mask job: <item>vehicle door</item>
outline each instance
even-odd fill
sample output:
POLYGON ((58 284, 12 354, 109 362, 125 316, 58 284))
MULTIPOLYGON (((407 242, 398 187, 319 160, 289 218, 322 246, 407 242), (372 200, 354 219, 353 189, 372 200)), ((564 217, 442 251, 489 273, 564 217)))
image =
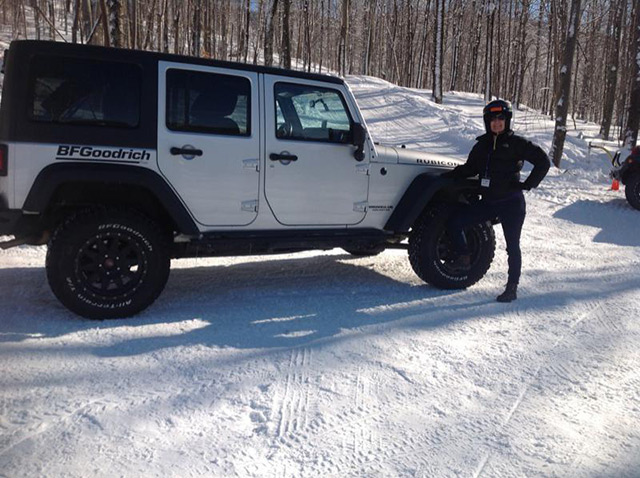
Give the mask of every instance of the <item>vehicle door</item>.
POLYGON ((259 118, 258 73, 230 69, 166 62, 159 62, 158 130, 158 167, 197 221, 203 226, 238 226, 250 224, 256 218, 259 190, 259 118))
POLYGON ((310 80, 289 78, 273 75, 265 75, 265 139, 266 147, 265 196, 270 208, 278 221, 285 225, 330 225, 341 226, 358 224, 365 216, 368 191, 368 154, 363 161, 357 161, 354 157, 355 148, 351 143, 353 125, 356 121, 357 112, 351 111, 345 98, 346 88, 341 84, 332 85, 310 80))

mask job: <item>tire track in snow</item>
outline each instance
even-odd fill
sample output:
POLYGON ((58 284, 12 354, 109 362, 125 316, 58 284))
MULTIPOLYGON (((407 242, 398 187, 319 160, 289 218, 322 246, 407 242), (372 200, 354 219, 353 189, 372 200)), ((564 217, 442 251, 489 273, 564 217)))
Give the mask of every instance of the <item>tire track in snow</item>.
MULTIPOLYGON (((408 431, 402 434, 402 439, 394 441, 385 441, 379 431, 389 424, 396 424, 401 427, 405 427, 403 419, 399 421, 394 417, 403 415, 420 396, 421 392, 402 394, 390 403, 383 401, 376 403, 371 400, 371 396, 378 396, 379 377, 377 373, 367 375, 365 369, 358 368, 355 374, 351 398, 343 402, 343 409, 334 414, 312 420, 308 430, 295 449, 289 448, 290 457, 318 476, 324 475, 349 477, 372 476, 383 476, 385 465, 392 463, 404 467, 405 463, 400 463, 398 459, 407 460, 415 469, 423 469, 430 466, 425 455, 425 451, 434 451, 442 446, 438 434, 434 437, 431 430, 427 433, 408 431)), ((389 373, 398 374, 391 367, 389 373)))
MULTIPOLYGON (((575 386, 579 386, 580 382, 579 377, 583 375, 585 367, 576 367, 574 363, 569 366, 565 365, 554 359, 558 354, 557 350, 561 344, 565 342, 571 334, 575 333, 577 327, 589 318, 594 318, 594 322, 600 320, 598 312, 602 310, 603 304, 596 302, 590 302, 588 310, 585 313, 581 314, 571 323, 566 331, 558 337, 550 348, 545 354, 541 361, 531 375, 531 378, 525 383, 516 399, 510 408, 501 424, 496 431, 496 435, 505 435, 505 430, 509 425, 525 399, 533 385, 538 381, 543 370, 547 370, 560 378, 561 380, 569 382, 575 386)), ((481 458, 475 470, 472 475, 472 478, 480 478, 483 474, 492 457, 493 453, 491 451, 484 454, 481 458)))
POLYGON ((359 367, 356 375, 356 384, 354 392, 354 411, 362 418, 356 421, 357 425, 363 424, 368 426, 350 426, 343 435, 342 447, 344 456, 349 457, 348 467, 358 463, 360 457, 366 455, 367 451, 371 449, 377 435, 370 425, 371 422, 376 422, 375 418, 381 416, 381 409, 369 420, 365 419, 370 417, 370 413, 368 402, 370 397, 375 394, 372 390, 372 384, 377 384, 377 374, 373 373, 370 379, 363 372, 362 367, 359 367))
POLYGON ((277 399, 275 408, 278 410, 278 415, 279 419, 276 434, 277 438, 284 442, 292 436, 306 429, 309 421, 308 415, 310 400, 310 394, 308 373, 306 371, 311 362, 312 353, 310 349, 306 348, 296 348, 291 351, 284 389, 281 398, 277 399))

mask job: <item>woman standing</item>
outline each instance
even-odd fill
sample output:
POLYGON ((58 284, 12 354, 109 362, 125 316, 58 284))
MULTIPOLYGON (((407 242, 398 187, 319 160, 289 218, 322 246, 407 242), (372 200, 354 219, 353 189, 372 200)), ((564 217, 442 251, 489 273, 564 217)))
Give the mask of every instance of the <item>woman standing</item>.
POLYGON ((478 138, 468 157, 467 162, 442 175, 443 177, 464 178, 479 176, 480 182, 481 200, 463 208, 452 215, 448 222, 448 230, 457 256, 452 265, 455 269, 464 270, 470 267, 470 257, 464 229, 473 224, 498 218, 502 225, 508 257, 508 279, 505 291, 496 298, 500 302, 511 302, 517 298, 517 289, 521 272, 521 263, 520 236, 526 213, 526 205, 523 191, 527 191, 538 186, 550 168, 549 158, 541 148, 530 141, 516 134, 511 130, 512 108, 509 102, 502 100, 495 100, 484 106, 483 113, 486 133, 478 138), (533 169, 524 182, 520 182, 520 173, 525 160, 533 164, 533 169))

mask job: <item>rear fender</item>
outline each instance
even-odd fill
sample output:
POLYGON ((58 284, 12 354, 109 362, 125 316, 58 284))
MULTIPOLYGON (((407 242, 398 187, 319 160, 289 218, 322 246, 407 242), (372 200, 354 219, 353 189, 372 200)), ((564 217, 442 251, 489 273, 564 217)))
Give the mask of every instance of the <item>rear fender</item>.
MULTIPOLYGON (((41 215, 46 213, 57 193, 70 185, 80 184, 89 186, 93 185, 101 191, 108 190, 105 186, 112 186, 113 194, 117 194, 128 187, 142 188, 155 198, 174 223, 179 232, 189 235, 198 235, 199 231, 194 221, 185 207, 171 188, 161 176, 151 170, 139 167, 105 164, 91 164, 63 163, 51 165, 42 170, 36 178, 23 206, 23 211, 27 211, 32 215, 36 214, 41 215)), ((110 198, 105 197, 103 202, 108 203, 110 198)), ((121 203, 127 198, 119 198, 121 203)))

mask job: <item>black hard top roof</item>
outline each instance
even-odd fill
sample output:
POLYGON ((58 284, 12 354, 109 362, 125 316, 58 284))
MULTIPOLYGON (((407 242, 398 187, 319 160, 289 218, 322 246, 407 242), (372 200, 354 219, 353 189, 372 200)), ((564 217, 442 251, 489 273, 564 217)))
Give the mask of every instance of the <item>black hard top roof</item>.
POLYGON ((10 50, 14 50, 31 55, 64 55, 113 61, 123 61, 137 63, 142 63, 162 61, 210 66, 269 74, 314 80, 339 84, 344 84, 344 80, 336 76, 312 73, 273 67, 268 67, 237 62, 223 61, 189 56, 164 53, 89 45, 37 40, 16 40, 10 43, 10 50))

